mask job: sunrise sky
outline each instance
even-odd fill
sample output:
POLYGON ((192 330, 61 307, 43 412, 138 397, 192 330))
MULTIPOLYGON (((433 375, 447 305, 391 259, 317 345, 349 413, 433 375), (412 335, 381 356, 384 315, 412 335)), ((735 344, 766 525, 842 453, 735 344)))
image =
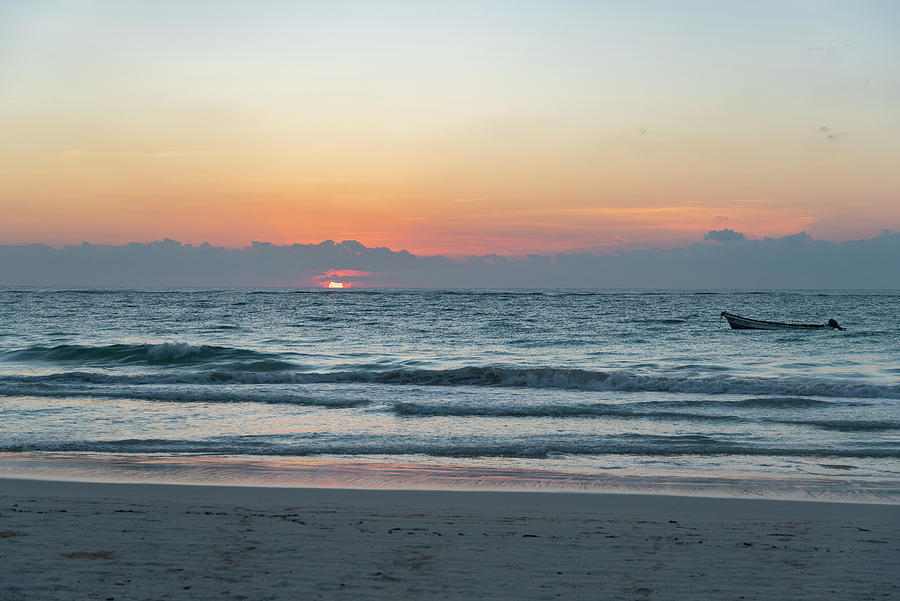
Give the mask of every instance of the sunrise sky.
POLYGON ((573 250, 592 251, 686 245, 712 229, 731 228, 752 237, 779 236, 805 230, 816 238, 837 241, 877 235, 882 229, 900 230, 900 2, 779 2, 405 1, 38 1, 0 2, 0 244, 120 243, 173 238, 183 242, 243 246, 256 239, 278 244, 348 239, 422 254, 521 253, 573 250))

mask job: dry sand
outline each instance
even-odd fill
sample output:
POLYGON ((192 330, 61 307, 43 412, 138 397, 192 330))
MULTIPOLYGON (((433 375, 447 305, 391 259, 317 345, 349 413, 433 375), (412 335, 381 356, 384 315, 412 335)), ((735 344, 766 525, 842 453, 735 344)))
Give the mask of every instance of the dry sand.
POLYGON ((52 482, 0 479, 0 600, 267 599, 790 599, 900 599, 900 506, 601 494, 375 491, 52 482))

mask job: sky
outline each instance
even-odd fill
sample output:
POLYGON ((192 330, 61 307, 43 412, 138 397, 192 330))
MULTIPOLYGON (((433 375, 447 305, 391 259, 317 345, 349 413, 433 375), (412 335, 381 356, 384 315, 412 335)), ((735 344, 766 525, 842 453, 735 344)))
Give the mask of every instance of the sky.
POLYGON ((258 240, 283 245, 345 239, 425 255, 594 253, 689 246, 711 230, 732 229, 752 238, 781 237, 803 231, 824 242, 871 238, 900 225, 900 2, 699 2, 499 1, 230 1, 33 0, 0 2, 0 244, 121 244, 174 238, 184 243, 240 248, 258 240))

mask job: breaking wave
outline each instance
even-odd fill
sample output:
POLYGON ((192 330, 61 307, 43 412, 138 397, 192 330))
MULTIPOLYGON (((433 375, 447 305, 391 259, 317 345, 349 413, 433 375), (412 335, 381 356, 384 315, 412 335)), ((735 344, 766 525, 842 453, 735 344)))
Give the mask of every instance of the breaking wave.
MULTIPOLYGON (((412 369, 379 370, 374 368, 329 372, 306 372, 280 368, 280 364, 265 359, 209 370, 191 372, 175 371, 148 374, 126 375, 85 371, 67 372, 47 375, 0 377, 0 395, 10 396, 10 389, 27 384, 38 385, 67 382, 143 385, 164 384, 223 384, 234 385, 257 384, 375 384, 405 386, 436 386, 507 387, 596 391, 682 393, 713 395, 745 395, 754 397, 741 401, 746 407, 765 408, 810 408, 826 401, 807 398, 812 397, 868 399, 900 399, 900 384, 878 384, 838 379, 789 376, 775 378, 728 376, 693 376, 657 375, 624 371, 595 371, 576 369, 546 368, 470 367, 446 370, 412 369)), ((217 350, 205 351, 199 349, 198 354, 208 353, 235 359, 217 350)), ((254 351, 240 351, 244 358, 259 356, 254 351)))
POLYGON ((0 353, 0 359, 8 361, 36 362, 70 364, 82 364, 102 366, 131 365, 187 366, 214 363, 241 362, 241 368, 252 371, 256 368, 261 371, 296 368, 295 364, 279 360, 278 356, 246 349, 206 345, 195 345, 178 342, 167 342, 155 344, 117 344, 101 346, 90 346, 78 345, 36 346, 0 353))

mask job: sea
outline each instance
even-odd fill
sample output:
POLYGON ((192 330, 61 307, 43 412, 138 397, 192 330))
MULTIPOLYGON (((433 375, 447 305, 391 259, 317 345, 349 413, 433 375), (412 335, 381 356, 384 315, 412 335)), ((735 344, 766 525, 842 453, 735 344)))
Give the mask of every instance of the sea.
POLYGON ((900 503, 900 291, 544 290, 244 289, 142 289, 0 288, 0 476, 75 480, 371 488, 613 492, 900 503), (730 329, 721 311, 774 321, 816 323, 835 318, 847 330, 763 331, 730 329))

